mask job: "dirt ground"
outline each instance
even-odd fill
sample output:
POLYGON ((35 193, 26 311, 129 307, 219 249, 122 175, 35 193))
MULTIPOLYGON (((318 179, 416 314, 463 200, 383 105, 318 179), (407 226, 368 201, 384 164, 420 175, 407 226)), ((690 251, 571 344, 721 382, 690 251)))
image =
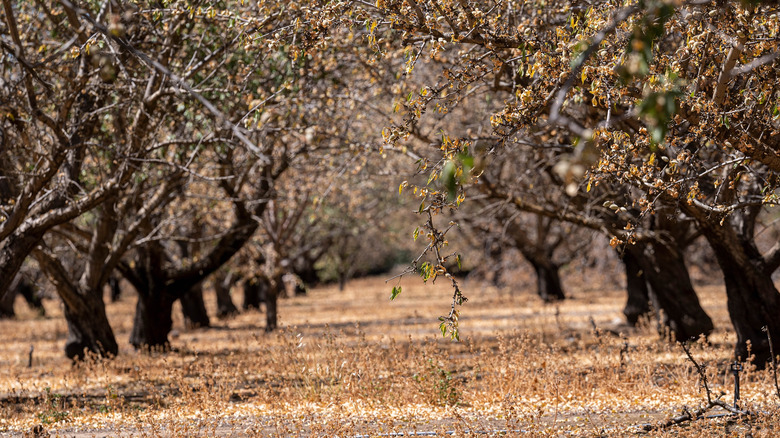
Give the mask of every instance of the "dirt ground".
MULTIPOLYGON (((533 294, 533 282, 529 277, 513 279, 513 290, 465 284, 468 302, 462 309, 460 343, 441 338, 437 317, 448 312, 451 291, 446 283, 424 284, 417 278, 404 279, 402 295, 390 302, 390 290, 394 284, 377 277, 353 281, 345 291, 328 286, 313 289, 307 296, 281 300, 281 331, 265 334, 263 312, 250 311, 228 320, 216 320, 209 329, 185 330, 177 308, 171 353, 138 353, 127 344, 135 301, 129 290, 118 303, 108 303, 108 314, 120 342, 120 355, 113 360, 95 360, 73 366, 62 354, 67 328, 56 301, 47 301, 47 317, 40 318, 17 302, 18 318, 0 323, 0 436, 66 436, 70 437, 161 436, 605 436, 776 436, 780 431, 777 409, 780 404, 771 372, 748 370, 741 375, 742 407, 755 414, 748 418, 717 417, 648 432, 640 430, 700 406, 707 399, 695 370, 680 347, 664 341, 650 320, 637 329, 624 326, 621 312, 624 301, 619 271, 608 271, 596 280, 571 272, 566 279, 570 298, 558 304, 545 305, 533 294), (28 368, 31 347, 33 362, 28 368)), ((728 371, 734 337, 730 330, 722 285, 699 286, 704 309, 712 316, 717 328, 708 341, 691 345, 692 354, 706 366, 712 392, 730 403, 733 395, 733 377, 728 371)), ((207 293, 208 306, 214 314, 213 294, 207 293)))

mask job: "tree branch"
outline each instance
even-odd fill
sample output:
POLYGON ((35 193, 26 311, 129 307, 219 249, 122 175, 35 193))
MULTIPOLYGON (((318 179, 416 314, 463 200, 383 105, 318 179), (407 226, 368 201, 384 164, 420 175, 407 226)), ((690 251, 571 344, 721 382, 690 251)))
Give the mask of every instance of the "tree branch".
POLYGON ((550 111, 550 123, 558 123, 571 124, 571 122, 561 114, 561 109, 569 90, 570 90, 588 58, 596 51, 603 40, 612 32, 616 29, 619 24, 625 20, 637 10, 637 6, 634 5, 623 8, 616 12, 609 24, 594 35, 589 45, 585 51, 579 55, 575 62, 573 69, 567 78, 564 84, 559 90, 550 111))
POLYGON ((751 62, 740 67, 736 67, 731 70, 728 74, 732 77, 747 73, 763 65, 768 64, 773 62, 780 57, 780 51, 774 52, 756 59, 751 62))
MULTIPOLYGON (((88 12, 78 8, 68 0, 61 0, 62 4, 70 11, 76 12, 87 20, 95 29, 108 38, 116 42, 119 46, 128 51, 152 68, 162 74, 168 76, 179 86, 180 86, 205 107, 217 120, 224 128, 229 130, 252 152, 261 160, 268 161, 269 157, 255 144, 248 138, 243 129, 229 120, 227 116, 214 106, 211 102, 196 91, 181 77, 177 75, 158 61, 152 59, 147 55, 134 47, 123 38, 113 35, 106 26, 98 22, 90 16, 88 12)), ((270 22, 273 17, 268 17, 261 26, 270 22)))
POLYGON ((731 48, 724 63, 724 66, 718 78, 716 89, 713 96, 713 101, 716 106, 720 106, 725 100, 725 95, 727 86, 732 77, 732 72, 744 48, 744 45, 747 40, 747 36, 741 36, 731 48))

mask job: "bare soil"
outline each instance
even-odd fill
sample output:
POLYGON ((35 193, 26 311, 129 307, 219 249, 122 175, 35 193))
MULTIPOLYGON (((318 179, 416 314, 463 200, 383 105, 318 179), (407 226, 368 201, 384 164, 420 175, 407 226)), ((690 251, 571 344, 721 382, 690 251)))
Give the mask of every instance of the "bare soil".
MULTIPOLYGON (((569 273, 570 298, 558 304, 545 306, 534 294, 530 278, 517 277, 512 290, 466 284, 467 303, 462 309, 460 343, 440 337, 437 316, 449 312, 450 291, 444 282, 425 285, 415 278, 402 281, 403 293, 394 301, 388 300, 392 285, 379 278, 355 280, 342 292, 329 286, 313 289, 308 296, 281 300, 281 331, 265 334, 262 312, 247 312, 227 321, 214 320, 210 329, 185 330, 177 310, 171 352, 135 352, 128 343, 135 299, 128 290, 120 302, 107 304, 110 319, 120 341, 120 356, 112 360, 93 360, 73 366, 62 353, 67 328, 57 302, 47 301, 47 317, 41 319, 17 302, 18 318, 0 323, 0 431, 0 436, 57 436, 80 437, 137 436, 402 436, 613 436, 775 436, 780 433, 777 396, 771 372, 748 370, 741 375, 742 406, 756 414, 749 418, 716 417, 646 433, 639 430, 700 406, 706 399, 695 370, 680 348, 665 341, 650 320, 637 329, 624 326, 621 312, 624 300, 619 273, 606 272, 595 281, 569 273), (27 367, 31 346, 33 363, 27 367)), ((710 341, 693 344, 692 352, 707 368, 713 392, 730 401, 733 395, 733 377, 728 371, 733 340, 722 285, 699 286, 703 305, 718 326, 710 341)), ((209 292, 207 300, 212 314, 216 304, 209 292)))

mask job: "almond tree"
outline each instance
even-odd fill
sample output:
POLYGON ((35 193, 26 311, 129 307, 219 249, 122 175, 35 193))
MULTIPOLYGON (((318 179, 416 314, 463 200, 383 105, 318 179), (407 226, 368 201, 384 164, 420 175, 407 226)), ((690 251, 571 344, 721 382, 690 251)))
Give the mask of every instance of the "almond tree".
MULTIPOLYGON (((568 196, 590 198, 598 185, 622 186, 618 198, 603 201, 618 212, 636 210, 622 231, 613 234, 613 244, 619 246, 644 241, 652 230, 643 226, 653 214, 664 222, 678 212, 693 220, 715 251, 725 277, 731 319, 737 333, 736 356, 745 359, 752 353, 761 366, 770 355, 763 327, 767 327, 773 338, 780 336, 776 315, 780 312, 780 295, 770 279, 780 260, 778 248, 761 254, 754 240, 755 220, 762 208, 775 202, 778 140, 777 103, 777 13, 774 5, 727 3, 677 5, 651 1, 621 7, 605 2, 581 7, 567 2, 517 5, 510 2, 437 1, 377 2, 375 23, 387 23, 387 32, 397 32, 410 51, 451 60, 443 79, 412 95, 405 105, 408 120, 386 133, 389 142, 407 138, 425 110, 446 111, 478 87, 490 83, 506 92, 502 108, 490 118, 497 149, 530 143, 541 150, 551 143, 571 145, 571 150, 557 159, 557 172, 565 181, 568 196)), ((468 137, 456 134, 443 145, 442 177, 449 185, 443 196, 429 191, 431 205, 449 206, 447 191, 457 196, 462 175, 467 175, 468 160, 458 158, 471 144, 468 137)), ((548 209, 564 220, 570 213, 555 206, 527 203, 520 194, 514 203, 527 210, 548 209)), ((674 234, 664 233, 650 240, 660 251, 674 234)))
MULTIPOLYGON (((109 250, 104 244, 105 227, 98 227, 90 233, 92 243, 86 246, 94 255, 76 281, 66 275, 62 265, 47 254, 45 236, 58 229, 67 229, 68 224, 93 209, 102 206, 106 217, 113 214, 121 193, 136 172, 135 161, 145 154, 143 140, 152 122, 150 117, 161 97, 154 87, 160 76, 127 77, 116 84, 118 63, 137 64, 127 51, 110 51, 106 43, 110 33, 106 27, 95 33, 74 6, 8 1, 3 4, 9 36, 3 36, 2 47, 9 60, 7 67, 10 73, 2 83, 4 113, 0 171, 2 186, 0 237, 0 292, 5 292, 27 256, 34 252, 44 270, 54 282, 64 303, 69 326, 68 356, 82 354, 84 346, 105 355, 117 354, 117 345, 107 321, 102 301, 102 288, 107 280, 103 266, 109 250), (147 91, 133 80, 145 80, 147 91), (117 85, 128 84, 121 92, 117 85)), ((106 5, 94 15, 101 19, 111 17, 120 25, 125 9, 106 5)))
MULTIPOLYGON (((102 290, 115 266, 130 276, 134 268, 123 258, 128 251, 141 252, 157 237, 154 226, 172 201, 193 185, 193 180, 214 177, 213 169, 203 167, 204 161, 236 154, 245 166, 229 174, 216 172, 228 199, 250 173, 259 179, 250 182, 261 192, 270 190, 270 178, 284 170, 285 152, 262 148, 257 109, 291 83, 276 76, 266 79, 268 95, 258 100, 241 90, 260 90, 258 75, 245 78, 254 59, 265 59, 250 50, 235 50, 259 35, 285 25, 279 9, 218 11, 211 5, 190 8, 176 3, 163 10, 135 4, 120 5, 109 2, 82 7, 69 1, 53 3, 4 2, 5 21, 10 33, 1 40, 11 74, 2 83, 4 116, 0 167, 2 223, 0 227, 0 290, 5 291, 27 255, 33 254, 62 297, 69 326, 68 356, 77 357, 86 349, 108 356, 116 354, 117 345, 105 315, 102 290), (262 164, 267 172, 250 167, 255 162, 262 164), (200 38, 187 38, 195 32, 200 38)), ((236 199, 236 222, 226 224, 216 249, 200 260, 167 277, 179 278, 191 269, 200 274, 224 264, 257 227, 251 215, 259 200, 246 209, 246 199, 236 199)))

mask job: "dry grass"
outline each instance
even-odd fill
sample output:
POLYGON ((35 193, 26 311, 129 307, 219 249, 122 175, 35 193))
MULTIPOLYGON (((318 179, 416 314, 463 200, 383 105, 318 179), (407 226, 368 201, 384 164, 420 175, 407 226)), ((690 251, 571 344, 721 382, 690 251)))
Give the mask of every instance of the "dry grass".
MULTIPOLYGON (((16 321, 0 321, 0 396, 0 435, 20 435, 39 425, 52 436, 374 436, 395 432, 450 431, 460 435, 482 430, 482 436, 541 436, 635 436, 633 425, 657 422, 704 402, 695 371, 680 348, 666 343, 649 327, 633 330, 618 325, 625 294, 612 286, 576 291, 573 298, 557 306, 544 306, 528 290, 511 294, 471 284, 461 324, 461 342, 455 343, 438 337, 436 316, 447 311, 450 292, 444 283, 426 286, 413 279, 404 282, 404 293, 394 302, 388 302, 390 287, 379 278, 354 281, 342 294, 333 288, 315 289, 309 296, 283 300, 280 310, 283 331, 264 334, 262 313, 250 312, 228 321, 216 321, 213 329, 183 332, 171 339, 177 351, 167 354, 138 354, 126 345, 135 301, 129 293, 121 302, 108 305, 109 316, 123 347, 117 359, 71 366, 61 352, 67 328, 55 303, 48 302, 49 318, 40 319, 24 311, 16 321), (26 367, 30 345, 34 346, 33 367, 26 367), (625 334, 625 338, 611 334, 609 328, 625 334)), ((780 435, 777 399, 769 372, 747 371, 742 377, 743 404, 761 414, 749 425, 712 419, 649 434, 653 436, 739 436, 751 431, 754 437, 780 435)), ((719 327, 707 345, 700 343, 691 348, 697 359, 708 365, 713 390, 731 401, 733 378, 727 371, 732 342, 722 286, 700 287, 704 306, 719 327)))

